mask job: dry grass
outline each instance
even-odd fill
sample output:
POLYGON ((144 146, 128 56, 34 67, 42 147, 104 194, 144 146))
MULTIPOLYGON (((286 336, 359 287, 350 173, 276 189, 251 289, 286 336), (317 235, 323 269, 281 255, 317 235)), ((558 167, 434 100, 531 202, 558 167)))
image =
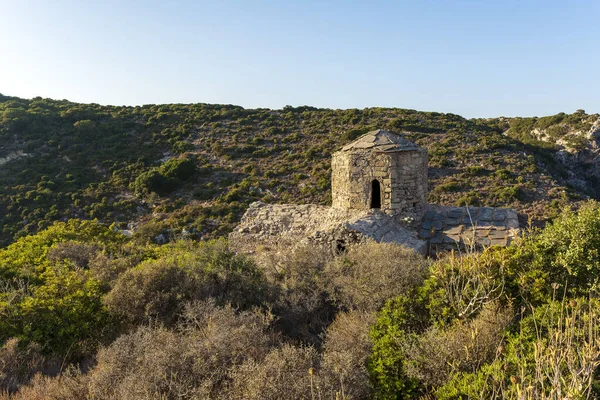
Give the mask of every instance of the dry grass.
POLYGON ((74 370, 69 370, 59 376, 51 377, 37 374, 29 384, 21 387, 17 393, 10 395, 8 393, 0 394, 0 400, 88 400, 88 377, 74 370))

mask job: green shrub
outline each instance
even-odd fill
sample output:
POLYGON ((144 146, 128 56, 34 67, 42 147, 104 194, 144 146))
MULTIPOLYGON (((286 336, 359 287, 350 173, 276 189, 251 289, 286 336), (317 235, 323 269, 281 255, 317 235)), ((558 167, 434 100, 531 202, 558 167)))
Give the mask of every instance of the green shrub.
POLYGON ((161 174, 170 179, 180 180, 182 181, 188 179, 195 173, 196 169, 195 163, 192 159, 186 158, 171 158, 160 166, 159 170, 161 174))
POLYGON ((21 294, 18 303, 6 302, 4 296, 0 299, 0 314, 2 318, 0 325, 0 341, 5 340, 9 337, 17 337, 25 343, 36 342, 43 346, 45 351, 67 355, 71 357, 94 348, 102 340, 112 333, 111 321, 101 302, 102 293, 99 282, 91 278, 88 273, 72 271, 65 267, 55 266, 42 273, 40 279, 43 283, 21 294))
POLYGON ((229 251, 225 240, 196 243, 181 241, 161 248, 158 259, 145 261, 120 275, 111 291, 105 296, 105 302, 109 310, 128 324, 135 325, 154 320, 170 325, 177 320, 185 302, 212 298, 222 303, 231 303, 237 307, 246 308, 259 304, 265 299, 266 289, 261 273, 247 257, 229 251))
POLYGON ((513 276, 522 296, 535 303, 544 300, 550 299, 553 293, 552 284, 558 284, 568 296, 586 295, 591 292, 595 294, 600 290, 600 205, 594 201, 590 201, 582 206, 578 211, 564 210, 555 221, 549 224, 541 231, 533 235, 526 236, 519 245, 510 248, 512 255, 509 272, 513 276))
POLYGON ((412 301, 407 297, 398 297, 388 301, 379 314, 377 321, 371 331, 371 338, 373 345, 372 354, 368 362, 369 373, 376 399, 409 399, 417 397, 421 391, 420 383, 407 375, 404 368, 405 358, 401 345, 410 335, 415 325, 415 315, 411 309, 412 301))
POLYGON ((134 189, 136 193, 149 193, 154 192, 160 195, 166 194, 172 191, 176 186, 176 181, 173 179, 165 176, 158 169, 153 169, 139 175, 134 182, 134 189))
POLYGON ((593 385, 599 371, 600 343, 597 339, 600 332, 600 306, 597 299, 578 298, 553 301, 548 304, 533 308, 532 313, 521 321, 518 330, 509 336, 506 346, 498 349, 495 361, 485 365, 475 372, 458 372, 451 380, 436 391, 436 398, 443 399, 475 398, 538 399, 553 399, 560 393, 562 398, 595 399, 599 394, 593 385))

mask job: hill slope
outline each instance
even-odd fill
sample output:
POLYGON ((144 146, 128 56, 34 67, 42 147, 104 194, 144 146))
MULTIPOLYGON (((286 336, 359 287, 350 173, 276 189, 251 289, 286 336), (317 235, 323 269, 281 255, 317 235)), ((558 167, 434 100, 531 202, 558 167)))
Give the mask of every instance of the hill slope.
POLYGON ((457 115, 384 108, 333 110, 308 107, 286 107, 281 110, 248 110, 232 105, 191 104, 149 105, 138 107, 114 107, 38 98, 28 100, 0 95, 0 245, 6 245, 18 237, 33 233, 59 219, 94 218, 124 228, 135 228, 140 239, 153 238, 159 234, 188 235, 198 238, 224 235, 234 226, 251 201, 328 204, 330 200, 330 154, 346 143, 372 128, 385 128, 400 132, 430 151, 430 203, 445 204, 509 205, 541 222, 550 217, 564 204, 589 197, 598 198, 600 116, 579 112, 540 118, 505 118, 468 120, 457 115))

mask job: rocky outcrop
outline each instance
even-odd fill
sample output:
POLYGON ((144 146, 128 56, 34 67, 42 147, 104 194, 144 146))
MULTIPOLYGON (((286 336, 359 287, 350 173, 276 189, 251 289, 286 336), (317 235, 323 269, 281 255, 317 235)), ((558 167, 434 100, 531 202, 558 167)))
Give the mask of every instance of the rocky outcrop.
POLYGON ((577 129, 564 125, 563 129, 567 132, 559 137, 555 137, 549 134, 547 130, 534 129, 531 133, 536 139, 547 142, 553 143, 557 149, 553 155, 554 160, 561 166, 561 170, 566 171, 565 183, 582 191, 587 192, 596 197, 600 195, 600 118, 596 115, 589 118, 596 118, 591 124, 590 129, 577 129))
POLYGON ((21 150, 18 150, 11 153, 10 153, 3 157, 0 157, 0 166, 1 166, 17 159, 30 156, 30 154, 25 153, 21 150))

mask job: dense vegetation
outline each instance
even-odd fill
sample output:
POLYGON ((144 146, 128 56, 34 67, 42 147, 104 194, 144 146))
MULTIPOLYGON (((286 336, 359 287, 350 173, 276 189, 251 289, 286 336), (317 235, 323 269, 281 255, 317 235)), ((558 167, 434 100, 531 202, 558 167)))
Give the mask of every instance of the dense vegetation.
POLYGON ((567 209, 543 229, 533 231, 507 248, 491 248, 479 253, 454 254, 434 262, 396 245, 368 243, 334 256, 325 249, 301 246, 290 249, 260 249, 255 259, 230 252, 224 239, 202 242, 182 240, 163 245, 139 243, 96 222, 74 220, 56 224, 34 235, 21 238, 0 252, 0 388, 10 391, 3 398, 32 399, 260 398, 385 399, 408 398, 473 399, 488 398, 531 399, 594 398, 600 394, 597 382, 600 371, 600 204, 591 201, 575 212, 567 209))
POLYGON ((0 399, 219 399, 367 399, 442 398, 575 399, 600 397, 600 204, 585 197, 598 197, 598 181, 593 173, 583 173, 572 186, 574 169, 565 172, 561 159, 565 146, 583 156, 591 149, 588 134, 599 117, 581 112, 538 118, 468 120, 456 115, 397 109, 329 110, 302 107, 271 110, 207 104, 112 107, 36 98, 29 100, 0 96, 0 283, 0 399), (445 204, 510 205, 548 225, 532 230, 510 246, 428 260, 397 245, 366 243, 336 255, 316 247, 258 248, 254 257, 231 253, 224 237, 251 201, 328 204, 330 152, 374 127, 400 131, 430 151, 430 201, 445 204))
POLYGON ((574 186, 566 168, 558 164, 555 145, 537 138, 530 129, 545 129, 551 138, 568 137, 585 147, 584 136, 564 133, 587 130, 598 117, 581 112, 544 118, 468 120, 456 115, 400 109, 331 110, 308 107, 286 107, 281 110, 249 109, 228 105, 191 104, 149 105, 138 107, 104 106, 38 98, 28 100, 0 95, 0 244, 5 245, 20 237, 37 232, 55 221, 69 218, 98 219, 108 224, 116 223, 119 228, 135 228, 142 240, 163 234, 166 239, 184 236, 195 238, 216 238, 232 229, 249 203, 254 201, 328 204, 330 182, 330 154, 348 141, 373 128, 386 128, 405 133, 408 138, 428 148, 430 161, 430 203, 450 204, 510 205, 540 221, 554 215, 561 206, 587 196, 598 197, 596 175, 584 169, 577 177, 584 185, 574 186))

